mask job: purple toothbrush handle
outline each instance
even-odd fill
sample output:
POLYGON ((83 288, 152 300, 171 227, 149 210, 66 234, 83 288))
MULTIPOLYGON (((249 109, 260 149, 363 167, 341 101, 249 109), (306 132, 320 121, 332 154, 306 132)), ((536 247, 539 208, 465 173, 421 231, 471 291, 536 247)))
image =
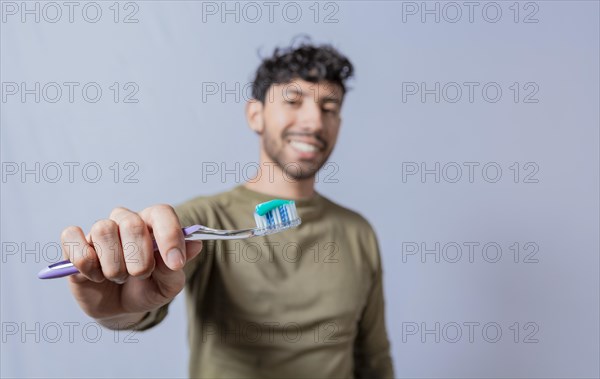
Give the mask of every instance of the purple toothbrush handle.
POLYGON ((53 264, 41 270, 38 274, 38 279, 51 279, 63 277, 79 273, 78 269, 68 260, 66 260, 53 264))
MULTIPOLYGON (((38 279, 51 279, 69 276, 80 272, 69 260, 65 260, 60 262, 53 264, 41 270, 38 274, 38 279)), ((199 230, 201 227, 197 225, 187 227, 181 229, 185 237, 199 230)), ((157 241, 153 241, 154 250, 158 250, 156 242, 157 241)))

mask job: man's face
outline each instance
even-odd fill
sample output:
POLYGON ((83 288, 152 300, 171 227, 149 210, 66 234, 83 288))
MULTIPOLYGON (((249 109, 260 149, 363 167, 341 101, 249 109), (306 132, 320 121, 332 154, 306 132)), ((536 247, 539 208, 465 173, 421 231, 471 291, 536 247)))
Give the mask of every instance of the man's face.
POLYGON ((271 86, 266 96, 263 108, 263 124, 261 136, 262 147, 267 156, 284 170, 289 178, 300 180, 313 177, 327 160, 334 148, 337 138, 341 122, 340 112, 343 98, 342 88, 338 85, 328 82, 311 83, 300 79, 296 79, 290 83, 271 86))

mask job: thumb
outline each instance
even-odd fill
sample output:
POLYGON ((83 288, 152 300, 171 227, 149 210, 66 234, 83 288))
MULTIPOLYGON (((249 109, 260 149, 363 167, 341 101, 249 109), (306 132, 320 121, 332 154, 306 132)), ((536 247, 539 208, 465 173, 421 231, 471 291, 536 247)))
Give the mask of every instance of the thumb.
POLYGON ((199 255, 203 248, 203 242, 200 240, 196 240, 192 241, 187 241, 185 242, 186 252, 186 264, 192 259, 199 255))
MULTIPOLYGON (((156 266, 152 275, 160 289, 162 295, 168 298, 174 298, 184 287, 186 278, 183 269, 176 270, 172 270, 167 266, 159 252, 155 251, 155 256, 156 266)), ((186 263, 197 256, 198 256, 203 247, 203 242, 198 240, 199 241, 186 241, 186 263)))

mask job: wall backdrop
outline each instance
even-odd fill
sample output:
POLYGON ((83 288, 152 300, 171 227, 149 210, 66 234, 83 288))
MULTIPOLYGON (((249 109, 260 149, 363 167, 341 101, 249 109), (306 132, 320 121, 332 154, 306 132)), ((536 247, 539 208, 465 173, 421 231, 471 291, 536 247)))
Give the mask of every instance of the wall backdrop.
POLYGON ((195 196, 211 194, 239 185, 257 169, 258 139, 247 127, 243 113, 252 75, 263 56, 302 33, 339 48, 357 67, 344 105, 342 130, 335 152, 319 177, 318 192, 365 215, 377 231, 383 257, 387 323, 398 377, 599 377, 599 2, 593 1, 402 2, 386 1, 207 2, 146 0, 79 2, 1 1, 1 9, 1 265, 1 377, 186 377, 188 354, 183 298, 177 297, 165 322, 145 333, 113 332, 100 328, 77 307, 64 280, 42 281, 35 277, 40 268, 61 259, 58 245, 61 229, 75 223, 85 230, 119 204, 138 211, 155 203, 177 204, 195 196))

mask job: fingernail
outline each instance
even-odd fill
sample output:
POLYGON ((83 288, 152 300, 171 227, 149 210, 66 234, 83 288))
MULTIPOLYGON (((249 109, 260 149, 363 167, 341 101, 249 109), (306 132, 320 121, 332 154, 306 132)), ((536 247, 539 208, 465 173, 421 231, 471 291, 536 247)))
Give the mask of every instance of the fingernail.
POLYGON ((111 280, 115 283, 120 285, 125 283, 127 280, 128 279, 118 278, 114 278, 116 279, 111 280))
POLYGON ((184 263, 184 258, 182 253, 180 249, 176 248, 174 248, 167 252, 167 262, 169 267, 173 269, 175 268, 179 268, 183 267, 184 263))
POLYGON ((95 272, 92 277, 94 282, 99 283, 103 282, 105 279, 104 274, 103 276, 102 272, 95 272))

